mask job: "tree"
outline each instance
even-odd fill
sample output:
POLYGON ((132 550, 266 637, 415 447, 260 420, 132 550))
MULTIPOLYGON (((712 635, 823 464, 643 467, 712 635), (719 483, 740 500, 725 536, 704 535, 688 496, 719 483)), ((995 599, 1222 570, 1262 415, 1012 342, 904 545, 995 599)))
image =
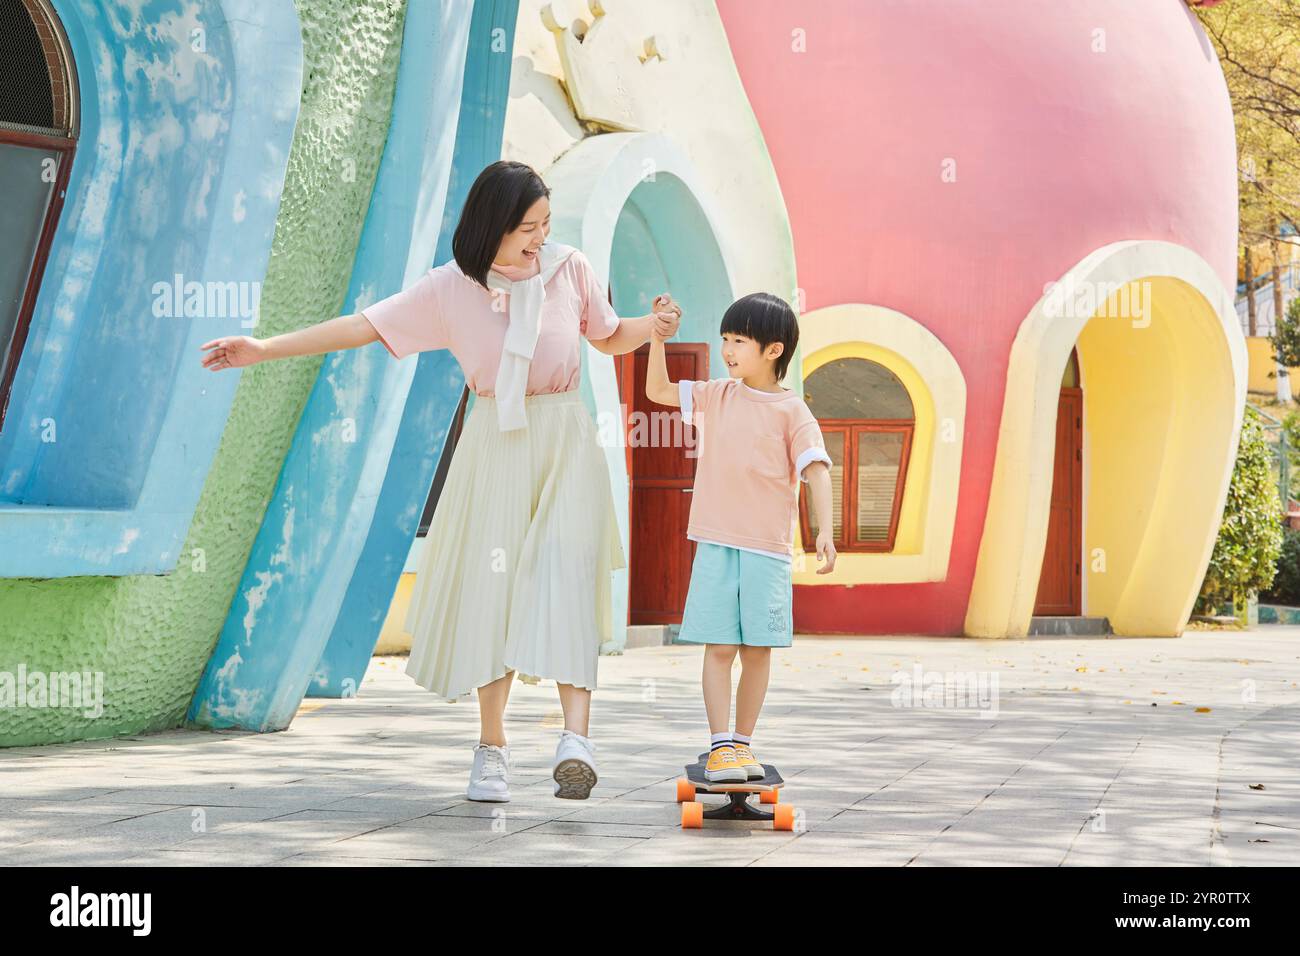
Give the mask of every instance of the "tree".
POLYGON ((1240 616, 1251 593, 1266 589, 1272 584, 1282 546, 1282 508, 1271 472, 1272 453, 1254 409, 1247 404, 1243 420, 1238 450, 1221 525, 1198 603, 1204 610, 1217 609, 1233 602, 1240 616))
POLYGON ((1233 0, 1196 11, 1218 54, 1233 107, 1237 130, 1239 165, 1244 183, 1241 193, 1241 237, 1252 241, 1275 240, 1280 223, 1295 223, 1300 216, 1300 5, 1293 0, 1233 0))
MULTIPOLYGON (((1281 233, 1285 224, 1297 232, 1296 223, 1300 218, 1300 4, 1293 0, 1232 0, 1210 4, 1193 0, 1197 14, 1218 53, 1234 111, 1241 185, 1239 192, 1239 256, 1243 265, 1247 299, 1249 335, 1257 335, 1255 297, 1257 279, 1272 278, 1275 318, 1280 324, 1283 310, 1281 233), (1266 253, 1272 261, 1269 271, 1257 277, 1255 255, 1266 253)), ((1278 400, 1289 401, 1292 397, 1286 365, 1277 365, 1278 400)))

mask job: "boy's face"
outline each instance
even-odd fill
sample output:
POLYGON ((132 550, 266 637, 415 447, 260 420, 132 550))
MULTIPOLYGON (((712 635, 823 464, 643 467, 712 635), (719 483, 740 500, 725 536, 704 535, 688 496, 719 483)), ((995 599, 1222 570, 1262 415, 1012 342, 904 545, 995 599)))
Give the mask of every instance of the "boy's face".
POLYGON ((727 367, 729 376, 733 378, 755 378, 762 379, 774 376, 774 364, 783 351, 782 343, 772 343, 764 348, 754 339, 737 333, 724 333, 722 337, 722 356, 727 367))

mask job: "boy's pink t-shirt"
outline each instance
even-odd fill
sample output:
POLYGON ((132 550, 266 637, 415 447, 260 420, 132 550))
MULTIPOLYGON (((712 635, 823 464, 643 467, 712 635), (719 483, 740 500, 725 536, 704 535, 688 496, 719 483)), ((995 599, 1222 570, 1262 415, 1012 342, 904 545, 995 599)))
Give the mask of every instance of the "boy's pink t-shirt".
MULTIPOLYGON (((467 386, 479 396, 493 395, 509 318, 509 294, 488 290, 465 276, 453 261, 429 270, 408 288, 360 310, 376 329, 387 350, 398 360, 419 351, 448 348, 462 368, 467 386)), ((529 369, 525 394, 569 391, 578 387, 580 375, 579 335, 595 341, 609 337, 618 328, 619 320, 585 255, 576 250, 547 282, 538 341, 529 369)), ((540 262, 529 268, 491 267, 513 282, 537 274, 540 262)))
POLYGON ((688 524, 688 537, 791 559, 795 525, 798 516, 797 487, 808 464, 819 460, 831 465, 818 422, 803 400, 793 390, 771 393, 753 389, 737 378, 702 381, 683 380, 678 383, 683 422, 696 426, 698 439, 696 471, 688 524))

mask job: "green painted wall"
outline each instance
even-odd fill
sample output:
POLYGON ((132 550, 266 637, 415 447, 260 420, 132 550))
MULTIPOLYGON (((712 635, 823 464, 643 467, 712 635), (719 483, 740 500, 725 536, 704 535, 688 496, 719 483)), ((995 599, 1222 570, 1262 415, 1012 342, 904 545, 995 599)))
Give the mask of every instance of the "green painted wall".
MULTIPOLYGON (((100 738, 179 726, 217 638, 322 358, 314 356, 246 368, 177 569, 168 576, 0 579, 0 672, 103 672, 103 715, 88 719, 80 708, 0 708, 0 747, 100 738)), ((303 94, 269 266, 262 291, 258 338, 316 323, 339 313, 348 286, 354 254, 387 133, 405 8, 402 0, 297 0, 304 50, 303 94)))

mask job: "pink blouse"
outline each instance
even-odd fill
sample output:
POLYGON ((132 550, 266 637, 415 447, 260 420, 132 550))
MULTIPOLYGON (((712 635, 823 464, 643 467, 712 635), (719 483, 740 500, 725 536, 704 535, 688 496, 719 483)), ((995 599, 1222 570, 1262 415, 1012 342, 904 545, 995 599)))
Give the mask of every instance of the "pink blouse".
MULTIPOLYGON (((509 294, 487 290, 463 275, 454 260, 429 270, 410 287, 362 309, 390 353, 398 360, 415 352, 449 348, 463 370, 467 386, 478 395, 493 396, 509 315, 509 294)), ((585 255, 576 250, 547 281, 539 337, 529 369, 526 394, 569 391, 578 387, 580 374, 579 334, 592 341, 607 338, 618 328, 619 320, 585 255)), ((512 282, 538 273, 541 264, 535 262, 531 268, 491 267, 512 282)))

